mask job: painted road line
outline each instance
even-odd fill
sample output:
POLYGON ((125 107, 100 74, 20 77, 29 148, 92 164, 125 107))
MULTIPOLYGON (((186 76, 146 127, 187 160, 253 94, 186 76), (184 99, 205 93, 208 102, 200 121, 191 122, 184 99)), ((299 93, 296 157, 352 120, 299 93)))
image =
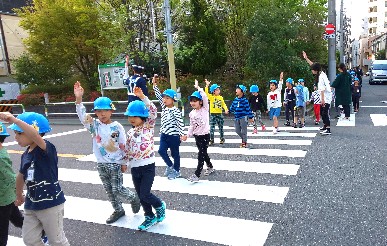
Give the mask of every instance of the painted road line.
POLYGON ((7 245, 14 246, 21 246, 25 245, 22 238, 19 237, 11 236, 9 234, 8 239, 7 245))
MULTIPOLYGON (((285 127, 281 127, 280 129, 284 131, 319 131, 319 127, 305 127, 301 128, 285 127)), ((233 126, 223 126, 223 129, 226 130, 233 130, 236 128, 233 126)), ((275 128, 273 127, 266 127, 267 132, 268 131, 271 131, 275 128)), ((250 130, 253 130, 253 126, 248 126, 249 131, 250 130)), ((263 131, 261 129, 261 126, 258 126, 257 130, 259 131, 263 131)), ((218 127, 216 127, 215 131, 218 131, 218 127)), ((185 129, 188 129, 188 126, 185 126, 185 129)))
MULTIPOLYGON (((254 245, 260 246, 264 244, 274 223, 240 219, 180 211, 166 209, 166 219, 147 230, 147 232, 195 240, 227 245, 243 246, 254 245), (216 228, 216 230, 203 230, 204 226, 206 228, 216 228)), ((129 204, 122 204, 127 214, 114 223, 107 225, 105 221, 110 216, 112 209, 110 202, 106 201, 69 196, 66 196, 64 219, 80 221, 102 225, 137 230, 137 227, 144 221, 143 212, 133 215, 129 204)), ((19 244, 8 244, 11 245, 21 245, 19 244)), ((14 241, 18 243, 20 239, 14 241)))
POLYGON ((342 117, 338 119, 337 124, 337 126, 355 126, 355 114, 350 114, 350 118, 351 119, 347 120, 343 118, 342 117))
MULTIPOLYGON (((207 151, 207 152, 211 154, 240 155, 266 156, 273 156, 277 157, 281 156, 294 158, 299 157, 305 157, 307 152, 307 151, 295 149, 295 150, 270 149, 261 149, 237 148, 233 148, 213 147, 209 147, 207 151)), ((191 146, 180 146, 179 148, 179 152, 182 153, 197 153, 198 151, 197 147, 191 146)), ((155 149, 157 149, 160 147, 157 145, 155 145, 155 149)))
MULTIPOLYGON (((266 174, 287 175, 296 175, 299 169, 299 165, 291 164, 264 163, 260 162, 231 161, 227 160, 217 160, 211 159, 211 162, 216 170, 229 171, 249 172, 256 173, 266 174)), ((197 164, 197 159, 189 158, 180 158, 181 167, 186 168, 196 168, 197 164)), ((77 159, 77 160, 81 161, 85 161, 96 162, 95 154, 90 154, 77 159)), ((157 166, 165 167, 165 164, 161 157, 156 157, 155 165, 157 166)))
MULTIPOLYGON (((226 182, 202 180, 197 183, 192 183, 183 178, 178 178, 174 180, 169 180, 165 177, 156 176, 152 188, 155 190, 180 193, 185 194, 191 194, 207 196, 221 197, 266 202, 277 203, 282 204, 288 192, 289 187, 270 186, 239 183, 226 182), (242 191, 249 191, 247 192, 240 192, 242 191)), ((89 184, 102 184, 97 171, 59 168, 59 180, 69 182, 73 182, 89 184)), ((131 176, 131 174, 124 174, 124 186, 134 188, 131 176)))
MULTIPOLYGON (((248 139, 248 143, 250 144, 261 145, 290 145, 301 146, 299 145, 305 146, 310 145, 312 144, 312 140, 292 140, 272 139, 259 139, 253 138, 255 139, 248 139)), ((235 139, 225 139, 226 144, 227 143, 236 143, 241 144, 241 139, 237 139, 233 138, 235 139)), ((195 139, 193 138, 189 138, 184 142, 195 143, 195 139)), ((154 141, 160 142, 160 137, 154 137, 154 141)), ((219 143, 220 142, 220 138, 215 138, 215 143, 219 143)))
MULTIPOLYGON (((281 128, 282 127, 279 128, 281 132, 276 133, 278 134, 273 134, 271 131, 259 132, 256 134, 251 133, 253 132, 249 132, 248 131, 247 136, 252 137, 305 137, 312 138, 316 137, 317 133, 298 133, 281 131, 285 128, 281 128)), ((233 132, 224 132, 224 135, 227 136, 238 136, 237 133, 233 132)), ((219 132, 215 132, 215 135, 218 136, 220 135, 219 132)))
MULTIPOLYGON (((59 133, 47 135, 42 138, 46 139, 62 136, 78 133, 86 131, 86 129, 84 128, 76 130, 75 130, 59 133)), ((10 146, 17 145, 17 143, 16 141, 12 141, 12 142, 3 143, 3 146, 10 146)))
POLYGON ((387 126, 387 118, 386 114, 370 114, 371 119, 375 127, 376 126, 387 126))
POLYGON ((387 106, 359 106, 362 108, 387 108, 387 106))
MULTIPOLYGON (((62 154, 58 153, 57 155, 60 157, 69 158, 82 158, 86 155, 82 155, 68 154, 62 154)), ((10 154, 22 154, 26 151, 9 150, 6 151, 10 154)))

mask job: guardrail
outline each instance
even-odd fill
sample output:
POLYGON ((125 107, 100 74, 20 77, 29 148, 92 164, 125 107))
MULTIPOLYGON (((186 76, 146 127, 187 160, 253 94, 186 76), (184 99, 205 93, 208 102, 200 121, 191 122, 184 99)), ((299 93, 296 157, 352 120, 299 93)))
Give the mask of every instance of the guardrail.
MULTIPOLYGON (((77 115, 77 114, 74 107, 74 112, 68 113, 64 112, 54 113, 50 113, 48 109, 50 105, 51 106, 70 105, 74 105, 75 107, 75 102, 58 102, 56 103, 46 103, 44 107, 45 114, 46 118, 49 118, 50 114, 51 116, 56 115, 77 115)), ((180 101, 178 101, 178 106, 181 110, 182 116, 184 120, 185 113, 184 110, 184 104, 180 101)), ((128 101, 111 101, 115 104, 128 104, 128 101)), ((125 112, 113 112, 113 115, 119 115, 123 116, 125 112)), ((93 102, 81 102, 85 105, 92 105, 95 103, 93 102)), ((156 104, 160 102, 157 100, 151 100, 152 102, 156 104)), ((161 115, 161 111, 156 112, 161 115)), ((24 111, 24 106, 23 108, 23 113, 24 111)), ((185 124, 185 119, 184 122, 185 124)))
MULTIPOLYGON (((0 106, 13 106, 11 107, 16 106, 20 106, 22 109, 23 114, 25 112, 25 108, 23 104, 16 104, 18 103, 12 104, 6 104, 0 103, 0 106)), ((1 111, 1 112, 5 112, 10 110, 6 110, 5 111, 1 111)))

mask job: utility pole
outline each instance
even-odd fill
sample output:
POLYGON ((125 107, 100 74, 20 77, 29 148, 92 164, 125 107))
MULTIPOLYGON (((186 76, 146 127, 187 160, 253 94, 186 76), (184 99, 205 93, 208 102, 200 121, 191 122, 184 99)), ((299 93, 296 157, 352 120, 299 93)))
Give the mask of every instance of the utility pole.
MULTIPOLYGON (((334 38, 328 38, 328 77, 330 81, 334 81, 334 80, 336 76, 336 36, 335 34, 334 38)), ((328 22, 336 26, 336 1, 334 0, 329 0, 328 3, 328 22)))
POLYGON ((341 0, 340 15, 340 63, 344 63, 345 62, 344 59, 344 40, 345 36, 344 19, 343 0, 341 0))
POLYGON ((171 89, 172 89, 176 91, 176 85, 175 66, 174 57, 173 44, 173 40, 171 30, 171 24, 170 9, 170 5, 169 0, 164 0, 165 21, 166 25, 167 46, 168 56, 169 70, 171 89))

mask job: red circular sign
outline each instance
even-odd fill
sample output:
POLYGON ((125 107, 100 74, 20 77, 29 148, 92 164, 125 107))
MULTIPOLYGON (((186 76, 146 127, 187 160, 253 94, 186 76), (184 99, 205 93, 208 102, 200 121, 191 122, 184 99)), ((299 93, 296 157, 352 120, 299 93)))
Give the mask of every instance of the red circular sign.
POLYGON ((329 35, 335 33, 335 27, 334 25, 329 23, 329 24, 326 25, 325 29, 325 33, 329 35))

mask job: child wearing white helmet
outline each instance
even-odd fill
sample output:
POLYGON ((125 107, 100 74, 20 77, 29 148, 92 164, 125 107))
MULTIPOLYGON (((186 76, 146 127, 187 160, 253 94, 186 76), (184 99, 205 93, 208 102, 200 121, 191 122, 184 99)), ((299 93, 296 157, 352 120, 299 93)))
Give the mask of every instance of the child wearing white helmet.
POLYGON ((85 106, 81 103, 84 91, 79 81, 74 84, 74 94, 76 98, 76 111, 80 121, 92 136, 93 148, 93 153, 97 160, 97 169, 105 190, 113 207, 114 211, 110 217, 106 221, 107 224, 111 224, 125 215, 125 211, 122 205, 122 201, 130 202, 133 213, 138 213, 140 209, 140 202, 138 196, 132 191, 123 186, 123 174, 127 169, 128 161, 125 154, 126 135, 123 127, 119 122, 111 120, 111 116, 115 108, 111 100, 106 97, 99 97, 94 102, 94 111, 98 119, 96 119, 87 114, 85 106))
POLYGON ((166 207, 166 203, 151 193, 151 190, 155 176, 154 131, 155 123, 157 116, 157 108, 144 94, 141 89, 142 88, 134 88, 134 93, 141 101, 136 100, 129 104, 124 115, 128 116, 128 120, 133 127, 127 133, 127 139, 125 151, 131 167, 131 172, 133 183, 144 211, 145 219, 143 223, 137 227, 140 230, 146 230, 158 222, 162 222, 165 218, 165 213, 166 207), (156 210, 156 215, 153 213, 152 208, 156 210))
POLYGON ((206 79, 205 80, 206 85, 205 90, 205 92, 210 102, 210 140, 209 145, 213 145, 214 143, 214 136, 215 126, 218 125, 218 127, 220 135, 220 144, 224 144, 225 141, 223 128, 224 122, 223 114, 222 113, 224 109, 226 115, 227 113, 228 115, 228 109, 223 98, 220 94, 220 86, 217 84, 212 84, 208 90, 208 88, 211 82, 206 79), (208 91, 209 89, 210 93, 208 91))
POLYGON ((23 222, 23 216, 18 208, 14 203, 16 199, 16 175, 12 167, 12 162, 8 153, 6 149, 3 145, 5 138, 9 136, 4 125, 0 122, 0 181, 1 179, 0 186, 0 245, 7 245, 9 226, 9 221, 16 227, 22 228, 23 222))
POLYGON ((283 81, 283 72, 281 72, 279 82, 275 81, 277 80, 272 80, 269 82, 270 90, 267 96, 267 113, 269 113, 269 116, 271 120, 272 118, 274 122, 273 125, 274 129, 273 130, 273 134, 275 134, 279 132, 278 123, 278 118, 280 115, 282 103, 281 105, 281 93, 283 81))
POLYGON ((181 176, 180 171, 180 156, 179 149, 181 140, 180 137, 185 135, 183 131, 184 125, 181 113, 179 109, 173 105, 177 100, 177 94, 174 90, 170 89, 165 90, 162 95, 158 87, 157 88, 157 83, 159 79, 158 76, 154 76, 152 80, 154 92, 162 108, 161 120, 160 133, 160 144, 158 152, 166 164, 167 165, 165 175, 171 180, 175 179, 181 176), (168 148, 171 150, 171 155, 174 160, 173 164, 167 153, 168 148))
POLYGON ((199 87, 197 79, 195 81, 195 87, 198 91, 193 92, 191 96, 189 97, 190 103, 193 109, 189 114, 190 120, 190 125, 188 129, 188 134, 182 137, 182 141, 186 141, 188 137, 194 137, 196 144, 198 148, 198 164, 195 173, 190 176, 188 180, 192 182, 198 182, 205 162, 207 166, 207 170, 205 171, 204 175, 209 175, 214 172, 214 169, 207 151, 210 139, 209 112, 209 105, 207 96, 203 89, 199 87))
POLYGON ((259 87, 256 85, 252 85, 250 88, 250 93, 252 94, 249 99, 250 106, 253 112, 254 116, 254 121, 253 125, 254 129, 253 130, 253 134, 257 134, 258 133, 257 128, 258 121, 261 126, 263 132, 264 131, 266 130, 265 124, 262 121, 261 117, 261 113, 262 107, 265 111, 266 107, 266 104, 262 97, 259 93, 259 87))
POLYGON ((241 85, 237 85, 236 90, 236 97, 233 101, 231 106, 230 107, 230 113, 234 113, 235 119, 235 130, 237 134, 241 137, 242 141, 241 145, 239 146, 242 148, 247 148, 247 129, 248 121, 252 123, 253 123, 253 120, 254 116, 250 107, 249 101, 248 100, 245 96, 245 94, 247 90, 246 86, 239 84, 241 85))
POLYGON ((0 120, 13 124, 7 128, 14 130, 17 143, 22 147, 28 147, 21 157, 21 164, 16 179, 16 196, 15 205, 20 207, 24 202, 24 219, 22 229, 23 242, 27 245, 43 245, 42 238, 43 228, 49 240, 51 245, 57 245, 66 246, 70 245, 63 230, 63 220, 65 197, 58 180, 58 157, 56 149, 54 145, 42 137, 52 130, 48 121, 43 115, 32 112, 25 112, 21 114, 16 118, 8 112, 0 112, 0 120), (27 194, 24 196, 23 192, 24 184, 26 184, 27 194))

